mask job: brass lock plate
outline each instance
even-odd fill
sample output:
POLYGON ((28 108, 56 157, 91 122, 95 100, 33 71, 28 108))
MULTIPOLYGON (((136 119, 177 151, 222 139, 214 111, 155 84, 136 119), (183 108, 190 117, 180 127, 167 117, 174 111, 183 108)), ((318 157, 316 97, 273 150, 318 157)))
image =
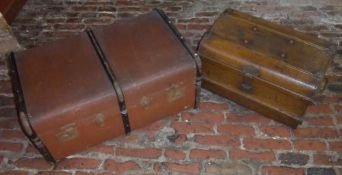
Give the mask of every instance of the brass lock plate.
POLYGON ((57 140, 61 142, 66 142, 74 139, 78 137, 78 133, 77 128, 75 123, 71 123, 71 124, 66 125, 60 128, 61 130, 60 132, 56 134, 57 140))
POLYGON ((182 96, 183 98, 185 94, 185 90, 183 86, 182 88, 181 85, 175 84, 171 84, 171 86, 167 89, 166 96, 168 102, 170 103, 182 98, 182 96))
POLYGON ((246 76, 250 76, 259 77, 260 75, 260 69, 254 66, 250 65, 245 65, 241 67, 241 72, 246 76))

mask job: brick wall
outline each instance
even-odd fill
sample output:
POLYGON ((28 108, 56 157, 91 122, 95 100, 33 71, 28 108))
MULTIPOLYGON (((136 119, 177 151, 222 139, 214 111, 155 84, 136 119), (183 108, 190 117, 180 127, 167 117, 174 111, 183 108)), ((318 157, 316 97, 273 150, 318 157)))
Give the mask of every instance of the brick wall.
POLYGON ((2 79, 6 79, 8 78, 7 73, 7 68, 4 63, 5 56, 8 52, 18 50, 20 47, 18 43, 11 30, 11 28, 7 23, 3 15, 0 12, 0 80, 2 79))
MULTIPOLYGON (((1 81, 0 86, 0 96, 1 100, 0 115, 5 117, 0 118, 0 174, 85 174, 168 174, 172 173, 189 174, 228 174, 240 175, 244 174, 273 175, 342 175, 342 76, 341 55, 337 55, 330 68, 329 75, 330 82, 327 89, 322 96, 317 97, 317 104, 309 108, 304 118, 304 123, 298 129, 293 130, 241 107, 230 101, 204 90, 201 95, 202 100, 200 110, 196 111, 187 111, 157 122, 145 128, 135 131, 128 136, 110 140, 86 151, 74 155, 63 161, 53 171, 51 165, 47 164, 32 147, 21 133, 14 117, 14 110, 8 81, 1 81)), ((223 10, 228 7, 240 10, 324 38, 340 46, 342 45, 342 2, 338 0, 327 0, 323 1, 311 0, 228 1, 218 0, 144 0, 29 0, 12 26, 15 34, 22 45, 28 48, 77 33, 83 30, 88 26, 109 24, 118 19, 125 18, 149 11, 155 7, 165 10, 176 24, 181 32, 194 47, 203 34, 223 10)))

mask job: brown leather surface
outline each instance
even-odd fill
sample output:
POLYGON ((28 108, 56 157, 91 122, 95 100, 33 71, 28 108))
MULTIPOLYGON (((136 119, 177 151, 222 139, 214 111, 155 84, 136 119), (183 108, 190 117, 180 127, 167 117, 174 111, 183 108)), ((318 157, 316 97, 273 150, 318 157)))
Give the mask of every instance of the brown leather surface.
MULTIPOLYGON (((123 92, 128 112, 129 119, 132 129, 143 127, 159 119, 176 113, 182 110, 193 107, 195 102, 195 93, 196 66, 191 54, 185 48, 157 11, 135 18, 116 22, 112 25, 96 28, 94 32, 84 33, 67 39, 48 44, 16 54, 15 61, 21 88, 25 104, 25 110, 19 112, 19 114, 27 111, 29 122, 24 121, 26 117, 22 115, 20 121, 24 129, 30 129, 28 122, 56 161, 70 154, 80 151, 105 140, 125 133, 122 117, 119 110, 122 105, 118 101, 116 88, 112 83, 113 78, 106 66, 107 59, 123 92), (105 54, 106 59, 104 59, 100 50, 105 54)), ((36 141, 38 146, 40 141, 36 141)))
POLYGON ((120 135, 124 133, 120 114, 114 90, 100 61, 87 35, 84 33, 66 40, 62 40, 37 48, 32 49, 16 54, 16 61, 27 110, 33 128, 51 153, 54 158, 58 160, 74 152, 79 151, 109 138, 120 135), (77 134, 76 138, 66 141, 60 141, 58 138, 58 133, 62 133, 66 126, 75 124, 77 134), (104 115, 104 123, 101 127, 96 120, 96 116, 100 114, 104 115))
POLYGON ((161 118, 162 117, 174 114, 183 109, 190 108, 194 105, 195 93, 195 65, 191 56, 172 32, 157 12, 154 11, 148 14, 140 16, 137 18, 119 21, 109 26, 94 29, 94 33, 106 56, 114 72, 123 91, 128 111, 129 118, 132 129, 136 129, 161 118), (167 99, 168 92, 173 90, 181 92, 181 97, 171 101, 167 99), (147 104, 141 104, 145 101, 147 104))
POLYGON ((325 71, 331 60, 330 56, 331 52, 330 44, 317 38, 302 33, 234 10, 229 9, 224 12, 216 21, 209 32, 203 38, 199 47, 199 54, 202 60, 203 74, 203 83, 205 87, 238 103, 276 120, 286 124, 292 127, 296 127, 300 122, 300 118, 305 112, 307 106, 313 102, 312 97, 320 92, 325 83, 324 78, 325 71))

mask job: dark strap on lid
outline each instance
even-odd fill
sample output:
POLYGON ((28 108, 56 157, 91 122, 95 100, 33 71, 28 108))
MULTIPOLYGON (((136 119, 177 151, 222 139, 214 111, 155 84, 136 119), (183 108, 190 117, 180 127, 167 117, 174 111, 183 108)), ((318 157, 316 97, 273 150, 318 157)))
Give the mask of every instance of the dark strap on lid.
POLYGON ((87 31, 86 31, 91 41, 92 45, 93 45, 102 64, 111 82, 115 92, 117 96, 117 98, 119 105, 120 110, 122 119, 124 125, 125 133, 128 134, 131 130, 130 124, 129 121, 128 114, 125 101, 123 92, 118 82, 113 70, 111 68, 106 57, 97 40, 92 30, 91 29, 87 29, 87 31))

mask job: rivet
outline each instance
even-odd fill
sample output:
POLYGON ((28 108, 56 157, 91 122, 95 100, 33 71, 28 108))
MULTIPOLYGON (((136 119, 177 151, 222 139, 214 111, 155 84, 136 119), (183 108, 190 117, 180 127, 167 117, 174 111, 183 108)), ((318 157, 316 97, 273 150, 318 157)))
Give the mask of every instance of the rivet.
POLYGON ((286 54, 285 53, 281 53, 281 55, 279 55, 283 58, 286 58, 286 54))
POLYGON ((292 39, 290 39, 289 42, 290 44, 294 44, 294 40, 292 39))
POLYGON ((255 26, 251 29, 253 29, 253 31, 257 31, 259 29, 255 26))

